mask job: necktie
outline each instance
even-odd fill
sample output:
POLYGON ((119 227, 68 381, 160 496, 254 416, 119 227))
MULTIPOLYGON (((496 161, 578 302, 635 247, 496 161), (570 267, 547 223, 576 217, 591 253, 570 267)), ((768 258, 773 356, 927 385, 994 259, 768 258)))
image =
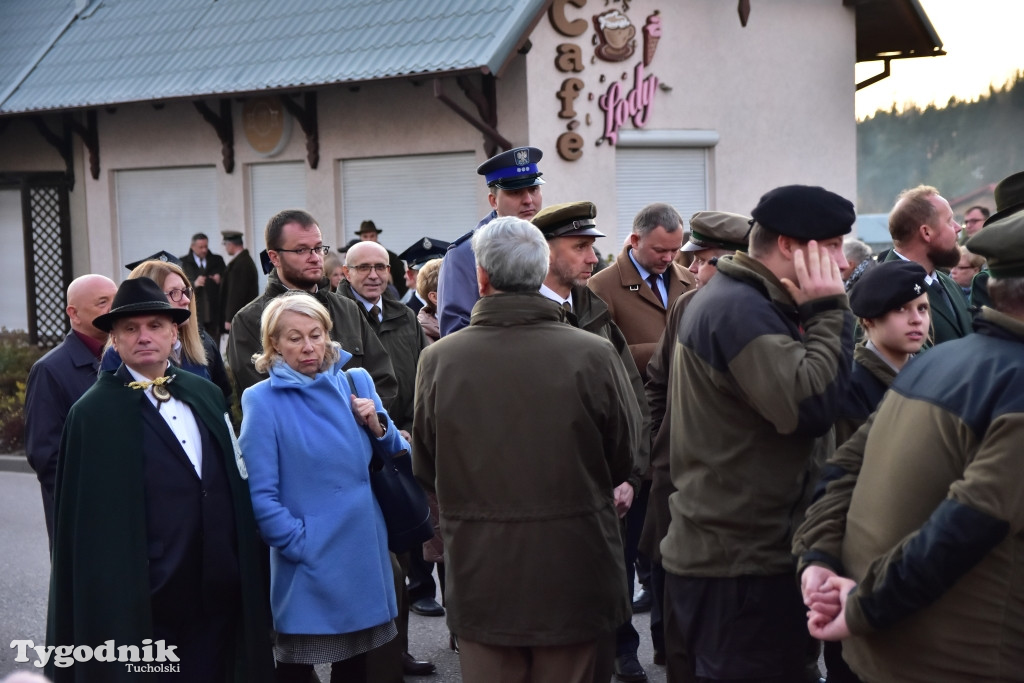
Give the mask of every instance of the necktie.
POLYGON ((571 305, 569 301, 563 301, 561 304, 562 309, 567 313, 571 313, 572 309, 571 305))
POLYGON ((665 306, 665 302, 662 296, 658 283, 660 276, 653 273, 648 276, 647 281, 650 285, 651 288, 657 298, 662 305, 665 306))
POLYGON ((380 317, 381 309, 376 305, 372 305, 368 312, 368 315, 372 324, 375 326, 380 323, 380 317))
POLYGON ((934 297, 941 301, 947 313, 954 314, 954 310, 946 292, 939 279, 935 277, 929 287, 929 291, 932 292, 934 297))

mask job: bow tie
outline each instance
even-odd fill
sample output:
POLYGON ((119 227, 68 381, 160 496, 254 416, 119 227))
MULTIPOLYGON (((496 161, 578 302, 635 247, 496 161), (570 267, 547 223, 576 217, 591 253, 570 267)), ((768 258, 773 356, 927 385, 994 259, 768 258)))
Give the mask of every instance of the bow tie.
POLYGON ((169 376, 162 376, 152 380, 133 381, 125 385, 132 389, 140 389, 145 390, 151 387, 153 388, 153 395, 159 403, 171 399, 171 394, 165 385, 173 381, 174 375, 169 376))

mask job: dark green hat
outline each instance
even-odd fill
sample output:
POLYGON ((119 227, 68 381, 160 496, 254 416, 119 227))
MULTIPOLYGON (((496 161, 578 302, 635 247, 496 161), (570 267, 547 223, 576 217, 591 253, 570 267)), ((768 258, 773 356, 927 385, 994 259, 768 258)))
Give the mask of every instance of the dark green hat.
POLYGON ((166 295, 155 281, 147 277, 127 279, 120 285, 114 298, 109 312, 96 318, 92 323, 96 328, 109 333, 115 321, 121 318, 143 315, 160 314, 168 315, 177 325, 190 318, 190 310, 172 306, 168 301, 166 295))
POLYGON ((689 222, 690 234, 688 242, 684 244, 681 250, 685 252, 692 252, 710 249, 721 249, 746 252, 748 245, 747 239, 750 228, 750 217, 728 212, 712 211, 700 211, 692 215, 689 222))
POLYGON ((993 278, 1024 277, 1024 211, 1019 211, 1008 215, 1001 220, 991 223, 987 223, 984 229, 978 232, 968 240, 965 246, 971 252, 986 257, 988 270, 993 278))
POLYGON ((230 242, 241 245, 243 242, 243 234, 238 231, 220 231, 224 242, 230 242))
POLYGON ((558 237, 586 236, 595 237, 602 237, 606 235, 595 228, 596 206, 590 201, 577 201, 552 205, 544 208, 534 215, 531 222, 543 233, 545 238, 549 240, 558 237))

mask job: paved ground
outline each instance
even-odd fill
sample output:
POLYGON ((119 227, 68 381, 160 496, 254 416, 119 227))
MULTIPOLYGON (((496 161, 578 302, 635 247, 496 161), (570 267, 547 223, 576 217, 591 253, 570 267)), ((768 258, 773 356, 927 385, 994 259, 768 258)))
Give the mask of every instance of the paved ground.
MULTIPOLYGON (((44 641, 49 568, 47 541, 37 480, 27 467, 23 455, 0 456, 0 677, 20 668, 31 668, 30 664, 14 663, 15 651, 9 647, 13 639, 32 639, 37 645, 44 641)), ((448 634, 444 618, 430 618, 412 614, 410 626, 410 649, 417 658, 433 660, 439 672, 432 676, 408 678, 409 683, 416 681, 446 683, 461 682, 457 655, 448 649, 448 634)), ((648 615, 637 615, 634 621, 641 636, 640 661, 647 669, 652 683, 665 682, 664 668, 653 666, 648 615)), ((554 590, 554 586, 541 586, 538 590, 554 590)), ((330 676, 323 675, 321 680, 328 681, 330 676)))

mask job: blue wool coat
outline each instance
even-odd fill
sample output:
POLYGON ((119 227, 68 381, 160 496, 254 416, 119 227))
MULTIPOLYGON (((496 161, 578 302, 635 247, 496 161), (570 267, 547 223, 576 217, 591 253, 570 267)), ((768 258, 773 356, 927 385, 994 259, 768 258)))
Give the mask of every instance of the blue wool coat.
MULTIPOLYGON (((311 379, 278 362, 271 368, 270 377, 242 393, 243 418, 240 443, 249 472, 249 484, 256 520, 263 537, 271 548, 271 605, 276 631, 290 634, 343 634, 382 624, 398 616, 385 524, 369 482, 368 467, 372 453, 369 434, 355 421, 350 404, 351 389, 342 368, 351 356, 342 350, 340 361, 328 370, 311 379)), ((349 370, 360 397, 373 397, 378 412, 386 415, 369 374, 360 368, 349 370)), ((393 451, 409 447, 389 418, 381 442, 393 451)))

